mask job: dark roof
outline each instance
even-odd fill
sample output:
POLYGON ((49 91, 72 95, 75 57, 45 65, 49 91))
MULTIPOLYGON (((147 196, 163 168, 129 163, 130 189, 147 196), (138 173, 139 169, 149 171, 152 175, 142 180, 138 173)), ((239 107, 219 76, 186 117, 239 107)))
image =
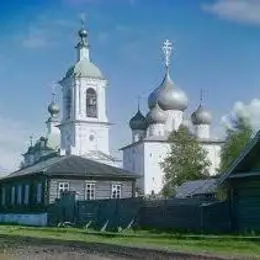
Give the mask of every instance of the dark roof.
POLYGON ((92 160, 80 156, 71 155, 67 156, 59 156, 48 159, 40 162, 28 167, 18 170, 3 178, 4 179, 40 173, 51 176, 67 176, 92 177, 114 177, 135 179, 139 177, 137 174, 123 169, 108 165, 92 160))
POLYGON ((227 170, 226 172, 222 173, 219 179, 218 183, 221 184, 226 180, 232 176, 235 175, 243 177, 249 176, 254 167, 253 166, 258 164, 258 168, 260 168, 259 158, 260 150, 260 131, 258 131, 254 138, 253 138, 241 152, 239 155, 230 166, 227 170), (247 173, 245 174, 240 174, 242 173, 247 173))
POLYGON ((197 195, 202 195, 206 194, 213 193, 216 191, 216 179, 210 179, 206 180, 202 180, 188 181, 184 183, 176 189, 176 193, 175 197, 178 198, 184 198, 191 197, 197 195))

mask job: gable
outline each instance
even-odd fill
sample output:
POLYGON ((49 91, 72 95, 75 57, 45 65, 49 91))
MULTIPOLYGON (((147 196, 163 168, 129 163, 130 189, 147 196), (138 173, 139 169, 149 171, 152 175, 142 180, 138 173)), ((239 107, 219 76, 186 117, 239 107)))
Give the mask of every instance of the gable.
POLYGON ((248 145, 244 148, 236 159, 227 170, 227 171, 222 174, 219 178, 219 184, 223 183, 225 181, 229 178, 235 176, 233 175, 240 176, 245 176, 245 174, 248 174, 258 168, 260 168, 260 131, 258 131, 254 138, 248 143, 248 145))

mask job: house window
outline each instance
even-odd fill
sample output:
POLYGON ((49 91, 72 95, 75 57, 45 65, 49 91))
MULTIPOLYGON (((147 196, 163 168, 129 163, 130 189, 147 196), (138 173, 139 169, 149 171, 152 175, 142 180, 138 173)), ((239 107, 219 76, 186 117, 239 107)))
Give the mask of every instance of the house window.
POLYGON ((2 190, 2 194, 1 201, 2 206, 5 206, 6 198, 6 190, 3 186, 2 190))
POLYGON ((86 93, 86 109, 87 117, 97 117, 97 96, 96 92, 93 88, 89 88, 86 93))
POLYGON ((11 204, 14 205, 15 203, 15 186, 13 186, 11 190, 11 204))
POLYGON ((26 185, 25 186, 24 199, 24 203, 26 206, 29 202, 29 196, 30 188, 28 184, 26 185))
POLYGON ((85 195, 85 199, 88 200, 94 200, 95 198, 95 183, 86 183, 85 195))
POLYGON ((41 203, 42 201, 42 183, 38 183, 37 186, 37 198, 36 196, 37 203, 41 203))
POLYGON ((58 184, 58 197, 60 198, 62 193, 66 191, 69 191, 69 183, 62 182, 58 184))
POLYGON ((21 204, 22 202, 22 186, 20 185, 18 186, 17 195, 17 204, 21 204))
POLYGON ((112 193, 111 197, 114 199, 115 198, 121 198, 121 185, 112 185, 112 193))

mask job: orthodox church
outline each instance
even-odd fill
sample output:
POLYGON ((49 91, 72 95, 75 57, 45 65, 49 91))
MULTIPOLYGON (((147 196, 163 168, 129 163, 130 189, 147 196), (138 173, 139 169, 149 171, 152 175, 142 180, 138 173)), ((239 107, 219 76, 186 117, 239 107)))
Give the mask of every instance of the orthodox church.
MULTIPOLYGON (((184 118, 184 113, 188 106, 188 99, 184 91, 176 86, 170 76, 170 58, 172 50, 172 43, 166 39, 162 48, 165 58, 165 73, 161 84, 148 96, 148 104, 149 112, 145 117, 138 108, 137 113, 131 118, 129 123, 132 133, 132 143, 122 148, 123 154, 123 168, 137 173, 142 176, 138 181, 138 192, 142 194, 156 194, 160 192, 163 186, 163 171, 160 164, 164 159, 169 151, 170 145, 167 140, 170 133, 177 130, 182 125, 189 126, 184 118)), ((209 110, 208 111, 201 101, 196 110, 191 114, 190 119, 192 123, 191 130, 193 134, 197 137, 201 145, 207 152, 207 156, 211 164, 208 171, 211 176, 215 175, 220 162, 220 153, 221 147, 224 141, 216 139, 211 136, 211 130, 212 116, 209 110)))
POLYGON ((45 137, 41 137, 33 146, 32 144, 24 155, 24 159, 22 166, 29 166, 34 164, 46 156, 51 156, 56 154, 65 155, 75 155, 90 159, 113 166, 118 166, 120 161, 110 155, 109 142, 109 132, 110 124, 107 117, 106 111, 106 97, 107 81, 98 67, 91 62, 89 49, 88 34, 84 27, 79 32, 79 41, 76 47, 77 51, 77 62, 69 68, 65 75, 59 82, 62 88, 62 113, 60 122, 60 107, 55 102, 54 93, 52 102, 48 108, 50 116, 46 123, 47 127, 47 133, 45 137))
MULTIPOLYGON (((46 123, 47 129, 46 135, 39 138, 35 144, 31 144, 27 151, 23 155, 24 159, 18 172, 12 176, 19 174, 29 168, 35 169, 43 161, 53 160, 53 158, 65 158, 71 156, 73 162, 79 157, 88 161, 80 161, 87 166, 91 161, 95 161, 95 170, 103 168, 101 172, 106 178, 110 178, 104 171, 118 172, 118 178, 122 181, 127 176, 131 179, 136 181, 130 194, 133 194, 137 189, 139 194, 148 194, 159 193, 163 184, 163 172, 159 163, 164 159, 171 145, 166 141, 170 132, 179 128, 181 124, 185 124, 183 117, 184 112, 188 106, 188 99, 184 91, 177 87, 173 82, 170 75, 170 58, 173 44, 168 40, 165 41, 163 48, 165 59, 165 74, 161 83, 149 96, 148 101, 149 113, 144 117, 139 108, 129 123, 132 133, 132 142, 121 149, 123 153, 123 169, 120 169, 120 162, 110 154, 109 141, 109 132, 110 124, 107 117, 106 100, 107 81, 98 67, 91 61, 88 37, 88 33, 83 26, 79 31, 79 40, 76 46, 77 54, 77 62, 71 66, 59 82, 62 90, 62 113, 60 117, 60 107, 55 101, 55 94, 48 110, 50 115, 46 123), (107 165, 112 168, 101 167, 100 165, 107 165)), ((194 133, 200 141, 202 147, 206 149, 211 165, 208 170, 210 174, 214 175, 219 164, 220 158, 219 154, 223 141, 212 138, 210 131, 212 116, 202 103, 191 116, 194 133)), ((83 175, 89 171, 85 169, 83 175)), ((68 183, 67 187, 73 187, 68 183)))

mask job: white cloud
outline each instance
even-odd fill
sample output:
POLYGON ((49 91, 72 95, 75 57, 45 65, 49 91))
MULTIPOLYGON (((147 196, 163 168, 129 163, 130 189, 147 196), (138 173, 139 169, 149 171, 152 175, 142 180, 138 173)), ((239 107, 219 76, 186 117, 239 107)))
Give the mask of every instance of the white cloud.
POLYGON ((203 4, 201 8, 205 11, 218 16, 219 18, 237 22, 246 24, 259 25, 260 25, 260 1, 258 0, 216 0, 214 3, 210 4, 203 4))
POLYGON ((34 132, 34 128, 27 124, 11 119, 0 117, 0 129, 1 127, 0 136, 0 176, 15 169, 19 166, 21 159, 21 154, 24 152, 26 147, 29 143, 29 136, 34 132))
POLYGON ((255 131, 258 131, 260 128, 260 99, 254 98, 256 99, 252 99, 248 104, 243 103, 245 102, 239 101, 235 102, 232 109, 229 114, 224 115, 221 119, 222 125, 229 127, 231 127, 231 121, 230 119, 236 115, 240 115, 249 118, 255 131))

